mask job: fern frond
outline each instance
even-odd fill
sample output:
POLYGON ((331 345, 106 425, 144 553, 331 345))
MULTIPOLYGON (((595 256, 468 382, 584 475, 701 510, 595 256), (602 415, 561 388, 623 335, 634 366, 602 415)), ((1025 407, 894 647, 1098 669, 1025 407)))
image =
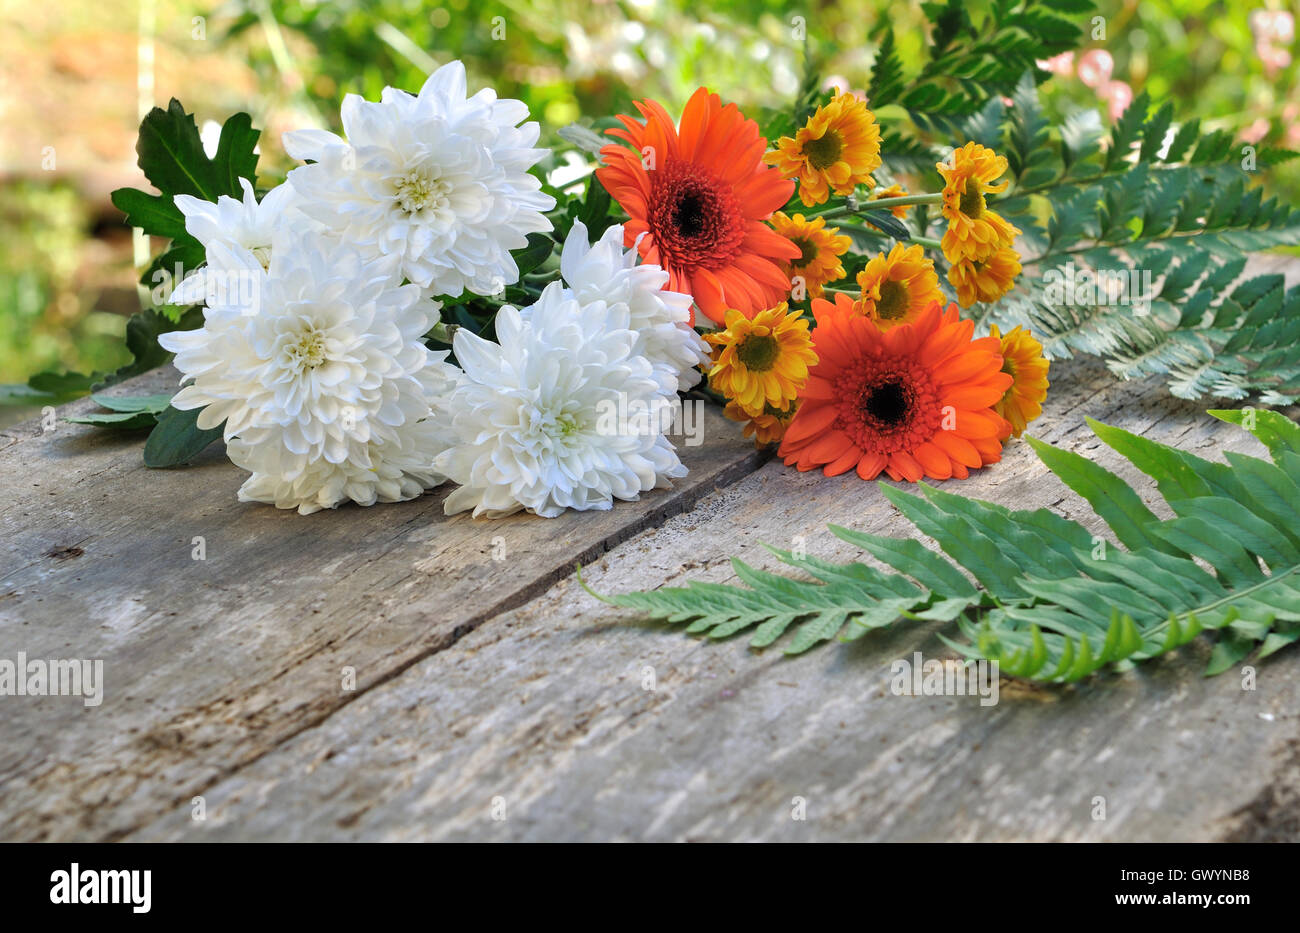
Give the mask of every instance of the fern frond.
POLYGON ((1241 279, 1247 252, 1300 242, 1300 211, 1262 194, 1227 133, 1203 133, 1195 120, 1174 129, 1170 105, 1154 108, 1142 93, 1106 135, 1095 115, 1078 115, 1059 127, 1049 128, 1039 106, 1034 78, 1027 74, 1019 84, 999 134, 1015 184, 994 207, 1025 232, 1019 246, 1026 272, 1016 290, 992 309, 976 310, 976 320, 1008 326, 1023 324, 1041 338, 1048 356, 1062 358, 1081 352, 1102 357, 1113 374, 1126 380, 1162 375, 1175 396, 1194 399, 1209 395, 1236 400, 1258 395, 1267 404, 1285 405, 1300 399, 1300 290, 1287 291, 1280 275, 1241 279), (1076 286, 1062 292, 1061 281, 1106 281, 1118 289, 1076 286))
POLYGON ((752 646, 767 647, 798 625, 784 650, 794 655, 836 636, 848 641, 905 618, 955 621, 956 633, 944 640, 967 657, 996 660, 1005 674, 1060 683, 1081 679, 1108 665, 1139 661, 1172 651, 1208 630, 1216 637, 1209 673, 1223 671, 1257 648, 1261 658, 1300 639, 1300 531, 1295 528, 1296 503, 1300 503, 1300 425, 1273 411, 1245 409, 1210 413, 1251 430, 1270 452, 1271 461, 1229 452, 1227 464, 1213 462, 1115 427, 1088 420, 1097 437, 1153 479, 1175 517, 1162 520, 1122 478, 1080 455, 1031 438, 1033 449, 1052 472, 1090 504, 1114 537, 1105 539, 1047 509, 1017 510, 921 484, 919 496, 881 482, 882 492, 919 531, 939 542, 940 554, 913 540, 870 535, 831 525, 834 534, 864 549, 892 573, 858 562, 840 564, 772 548, 780 560, 814 578, 798 580, 732 562, 742 586, 705 583, 601 598, 671 623, 689 623, 687 631, 722 638, 753 627, 752 646))
MULTIPOLYGON (((934 0, 923 5, 931 26, 927 57, 918 70, 909 72, 897 52, 893 29, 886 26, 873 37, 878 45, 867 94, 874 110, 894 105, 904 108, 916 129, 946 131, 993 100, 1012 92, 1022 75, 1036 70, 1035 62, 1077 47, 1082 37, 1082 24, 1094 9, 1093 0, 997 0, 977 19, 963 0, 934 0)), ((900 144, 913 145, 895 128, 886 128, 882 148, 891 162, 897 162, 900 144)))

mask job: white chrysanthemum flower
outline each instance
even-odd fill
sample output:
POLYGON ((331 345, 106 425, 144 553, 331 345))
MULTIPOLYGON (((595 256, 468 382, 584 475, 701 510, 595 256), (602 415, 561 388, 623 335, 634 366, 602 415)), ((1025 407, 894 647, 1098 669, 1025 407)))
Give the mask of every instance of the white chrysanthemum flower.
POLYGON ((180 410, 201 408, 197 426, 207 429, 222 425, 232 461, 254 474, 240 496, 308 512, 349 499, 364 504, 410 497, 442 480, 431 463, 444 442, 432 410, 457 377, 442 355, 429 352, 420 338, 437 318, 438 304, 421 297, 419 286, 398 284, 394 259, 366 260, 352 248, 311 235, 276 247, 267 270, 249 249, 212 244, 222 269, 238 269, 244 287, 227 289, 205 309, 202 329, 161 335, 160 343, 173 353, 184 384, 171 403, 180 410))
POLYGON ((378 104, 348 94, 340 111, 347 140, 319 129, 285 133, 284 147, 292 157, 315 162, 292 170, 287 179, 302 196, 301 208, 343 238, 368 251, 400 257, 402 275, 431 294, 459 295, 465 290, 492 295, 518 280, 519 271, 509 251, 525 246, 529 233, 550 231, 551 223, 542 213, 554 207, 554 199, 540 191, 540 181, 527 172, 547 151, 534 147, 540 135, 537 122, 520 123, 529 115, 520 100, 499 100, 490 88, 467 98, 465 68, 455 60, 431 74, 418 96, 386 87, 378 104))
POLYGON ((296 209, 296 194, 291 186, 281 184, 267 192, 261 201, 257 200, 252 183, 242 176, 239 180, 244 192, 243 200, 223 195, 213 202, 187 195, 177 195, 173 200, 184 216, 186 229, 204 247, 207 254, 207 265, 187 275, 175 288, 168 299, 171 304, 204 304, 217 288, 224 287, 220 277, 231 271, 221 268, 220 262, 225 253, 210 250, 211 246, 241 247, 252 252, 264 269, 269 265, 273 241, 285 230, 292 229, 299 236, 306 227, 315 227, 316 223, 296 209))
POLYGON ((692 296, 664 289, 670 277, 658 264, 640 263, 637 247, 624 250, 622 225, 611 226, 595 244, 589 244, 587 227, 577 220, 566 239, 561 253, 561 275, 571 294, 582 304, 602 300, 610 305, 625 304, 630 312, 630 326, 642 339, 641 351, 665 376, 665 392, 685 391, 699 382, 702 376, 698 368, 710 359, 708 344, 690 327, 692 296))
POLYGON ((446 431, 433 416, 423 420, 393 428, 390 440, 379 442, 374 439, 356 449, 352 458, 336 465, 323 458, 305 459, 279 444, 250 444, 236 437, 226 446, 231 461, 252 474, 239 489, 239 501, 269 503, 283 509, 295 508, 303 515, 351 501, 364 506, 410 500, 446 479, 432 468, 433 459, 447 446, 446 431))
POLYGON ((499 517, 522 509, 551 518, 567 509, 611 509, 614 499, 630 500, 687 472, 663 432, 672 419, 671 403, 662 393, 654 368, 639 351, 639 337, 631 328, 627 304, 579 303, 556 282, 547 287, 525 321, 514 307, 503 307, 495 320, 499 345, 459 330, 454 338, 454 352, 464 371, 449 400, 450 427, 458 442, 436 459, 434 467, 461 486, 444 501, 447 514, 473 509, 474 516, 499 517))

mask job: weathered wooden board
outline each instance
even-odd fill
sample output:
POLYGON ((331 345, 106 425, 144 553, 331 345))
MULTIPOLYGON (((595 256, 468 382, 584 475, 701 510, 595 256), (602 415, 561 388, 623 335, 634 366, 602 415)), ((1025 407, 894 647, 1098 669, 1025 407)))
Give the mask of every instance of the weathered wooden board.
MULTIPOLYGON (((0 697, 0 839, 114 839, 160 814, 433 652, 443 651, 481 623, 521 604, 571 572, 574 559, 589 561, 633 534, 691 506, 699 496, 752 471, 763 458, 709 405, 702 446, 681 448, 691 475, 671 491, 657 491, 603 513, 571 513, 549 521, 523 515, 496 522, 442 515, 442 492, 409 503, 302 516, 234 498, 244 476, 215 447, 187 470, 152 471, 141 463, 141 440, 63 423, 47 434, 33 421, 5 432, 0 467, 0 657, 103 659, 106 685, 103 705, 87 709, 77 697, 0 697), (207 559, 194 560, 194 538, 202 537, 207 559), (344 689, 344 668, 355 671, 355 689, 344 689)), ((179 376, 171 368, 124 385, 123 395, 165 391, 179 376)))
MULTIPOLYGON (((788 546, 801 535, 811 553, 843 559, 856 552, 824 530, 828 520, 891 535, 912 533, 872 483, 791 472, 756 455, 735 427, 711 415, 703 448, 685 448, 689 483, 604 513, 488 522, 441 516, 441 492, 407 504, 302 517, 234 500, 242 475, 214 450, 186 471, 148 472, 139 461, 139 441, 63 424, 47 435, 30 423, 0 433, 0 657, 103 658, 106 683, 103 705, 86 709, 77 697, 0 698, 0 839, 1139 839, 1296 838, 1300 833, 1300 679, 1294 650, 1263 663, 1253 692, 1235 674, 1203 679, 1204 645, 1130 673, 1061 690, 1004 684, 1000 705, 983 709, 974 698, 897 698, 888 689, 890 663, 915 651, 946 656, 935 625, 900 627, 794 659, 750 652, 744 639, 705 643, 634 621, 583 593, 569 572, 580 559, 594 588, 612 592, 697 578, 730 580, 729 554, 774 567, 760 540, 788 546), (191 819, 196 795, 203 796, 207 819, 191 819), (195 536, 204 538, 207 560, 192 559, 195 536), (795 797, 805 800, 807 820, 792 820, 795 797), (1096 797, 1106 798, 1106 820, 1093 820, 1096 797), (343 668, 355 669, 355 689, 345 689, 343 668)), ((1058 364, 1040 436, 1100 460, 1147 490, 1151 486, 1086 431, 1085 413, 1209 456, 1261 450, 1249 436, 1171 398, 1157 383, 1118 385, 1095 363, 1058 364)), ((1003 464, 949 487, 1020 507, 1050 505, 1075 518, 1091 513, 1017 442, 1003 464)), ((176 379, 169 369, 118 391, 161 392, 176 379)))
MULTIPOLYGON (((796 659, 748 650, 744 638, 706 643, 641 622, 593 600, 570 576, 527 605, 497 617, 205 790, 206 821, 193 821, 188 800, 128 834, 131 839, 601 840, 1026 839, 1174 840, 1295 837, 1300 685, 1294 651, 1277 656, 1259 669, 1257 690, 1244 692, 1237 674, 1204 679, 1204 645, 1129 673, 1059 690, 1004 683, 999 705, 981 708, 976 698, 893 696, 888 687, 893 659, 950 656, 929 625, 890 628, 851 645, 828 645, 796 659), (802 799, 807 819, 792 818, 802 799)), ((857 552, 823 530, 828 519, 875 532, 906 533, 875 484, 792 472, 773 463, 618 547, 585 574, 597 591, 617 591, 697 578, 731 580, 728 555, 775 567, 759 540, 787 546, 801 534, 812 554, 845 559, 857 552)), ((1092 437, 1081 419, 1085 413, 1214 458, 1229 449, 1260 453, 1253 438, 1170 398, 1157 384, 1117 385, 1095 363, 1058 365, 1041 436, 1096 458, 1148 491, 1152 485, 1092 437)), ((1003 465, 984 471, 956 488, 1019 507, 1050 506, 1074 518, 1092 513, 1016 442, 1003 465)))

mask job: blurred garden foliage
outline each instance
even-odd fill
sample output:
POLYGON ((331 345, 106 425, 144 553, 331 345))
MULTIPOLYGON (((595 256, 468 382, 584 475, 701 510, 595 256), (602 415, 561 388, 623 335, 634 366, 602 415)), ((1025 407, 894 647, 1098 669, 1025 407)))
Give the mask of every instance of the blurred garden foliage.
MULTIPOLYGON (((209 87, 206 114, 202 94, 183 97, 199 107, 199 120, 224 119, 231 109, 245 109, 264 127, 262 167, 280 175, 292 167, 279 148, 279 131, 306 123, 336 128, 339 100, 350 91, 375 99, 386 84, 416 90, 430 69, 455 57, 467 62, 472 86, 493 85, 502 96, 520 97, 543 124, 543 144, 561 146, 556 131, 574 120, 593 121, 629 110, 632 99, 654 97, 677 109, 697 86, 707 85, 745 108, 789 108, 800 88, 806 46, 817 58, 826 83, 860 91, 868 85, 882 23, 893 25, 904 65, 919 66, 924 52, 926 13, 919 2, 744 0, 706 4, 669 0, 235 0, 191 11, 202 14, 205 48, 249 71, 255 95, 209 87)), ((1300 110, 1294 18, 1283 0, 1261 0, 1255 5, 1189 0, 1098 0, 1097 20, 1080 14, 1086 44, 1052 63, 1053 77, 1041 88, 1045 110, 1055 121, 1080 110, 1114 111, 1144 89, 1154 101, 1171 100, 1176 122, 1199 117, 1205 130, 1228 130, 1258 145, 1300 150, 1300 110)), ((35 173, 14 181, 14 166, 5 165, 6 182, 0 203, 0 383, 18 382, 43 369, 103 370, 123 362, 121 315, 95 314, 95 294, 78 294, 79 244, 90 239, 97 205, 87 205, 69 178, 78 168, 67 165, 54 181, 35 173)), ((196 27, 187 5, 163 1, 156 40, 190 56, 196 27)), ((1260 176, 1287 201, 1298 201, 1300 167, 1294 161, 1260 176)), ((967 13, 977 21, 991 0, 971 0, 967 13)), ((158 85, 155 96, 163 101, 181 89, 158 85)), ((126 83, 120 94, 133 102, 137 89, 126 83)), ((136 127, 128 123, 121 131, 133 140, 136 127)))

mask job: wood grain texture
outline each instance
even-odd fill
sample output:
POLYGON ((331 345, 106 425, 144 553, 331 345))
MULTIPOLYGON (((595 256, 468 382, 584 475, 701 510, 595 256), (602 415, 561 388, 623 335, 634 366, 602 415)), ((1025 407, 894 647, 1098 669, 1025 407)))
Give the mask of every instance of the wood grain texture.
MULTIPOLYGON (((896 626, 849 645, 829 644, 798 658, 750 651, 744 638, 704 643, 595 602, 570 576, 524 606, 500 616, 206 790, 207 820, 194 822, 187 803, 129 834, 137 840, 859 840, 1185 840, 1293 837, 1300 699, 1295 652, 1284 652, 1259 668, 1257 690, 1243 692, 1240 676, 1202 677, 1208 651, 1203 643, 1141 669, 1066 688, 1038 688, 1004 681, 999 705, 981 708, 975 698, 894 696, 888 688, 891 662, 920 650, 928 657, 950 656, 932 624, 896 626), (1092 819, 1098 798, 1105 798, 1106 819, 1092 819), (791 818, 801 798, 807 819, 791 818)), ((858 552, 823 529, 829 519, 874 532, 905 533, 906 528, 874 484, 791 471, 773 463, 615 549, 585 574, 597 591, 619 591, 695 579, 732 580, 728 555, 775 568, 760 540, 786 546, 800 534, 813 554, 843 560, 858 552)), ((1260 454, 1254 438, 1171 399, 1159 384, 1117 385, 1094 363, 1058 365, 1041 436, 1097 459, 1152 495, 1152 484, 1092 437, 1081 418, 1088 414, 1213 458, 1230 449, 1260 454)), ((1021 507, 1047 506, 1101 529, 1085 505, 1045 470, 1024 443, 1012 443, 1005 462, 951 488, 1021 507)))
MULTIPOLYGON (((898 698, 887 689, 892 660, 949 656, 933 624, 896 626, 849 645, 826 645, 798 659, 748 650, 745 638, 705 643, 613 610, 583 592, 570 572, 579 560, 597 591, 621 591, 699 579, 731 580, 729 555, 774 568, 759 540, 789 546, 800 535, 812 554, 845 560, 858 552, 824 530, 828 520, 879 533, 914 534, 872 483, 792 472, 757 455, 734 426, 711 414, 704 448, 685 448, 689 483, 606 512, 488 522, 441 516, 441 492, 407 504, 299 516, 235 501, 242 475, 214 448, 184 471, 146 471, 140 460, 140 439, 64 424, 44 435, 33 422, 0 432, 0 657, 104 658, 104 705, 88 709, 75 697, 0 699, 0 840, 233 839, 1239 839, 1300 838, 1300 681, 1294 649, 1262 664, 1256 691, 1243 691, 1237 674, 1202 678, 1207 646, 1066 689, 1003 683, 1000 705, 984 709, 972 698, 898 698), (192 560, 193 537, 204 537, 207 560, 192 560), (194 796, 204 797, 207 820, 191 819, 194 796), (794 798, 806 800, 807 820, 791 819, 794 798), (1092 819, 1095 797, 1106 798, 1106 820, 1092 819), (355 689, 343 689, 343 668, 355 669, 355 689)), ((1159 381, 1120 385, 1095 362, 1058 363, 1039 436, 1104 463, 1154 498, 1153 485, 1090 435, 1085 414, 1216 459, 1229 449, 1260 453, 1250 436, 1170 397, 1159 381)), ((1002 464, 946 487, 1019 507, 1048 506, 1101 530, 1088 509, 1017 441, 1002 464)), ((116 390, 127 394, 166 391, 177 378, 169 368, 116 390)), ((1296 276, 1296 262, 1266 258, 1251 268, 1296 276)))
MULTIPOLYGON (((215 445, 186 470, 150 471, 141 463, 140 436, 117 436, 64 422, 48 434, 32 421, 6 432, 10 443, 0 450, 0 657, 103 659, 106 698, 94 709, 73 697, 4 697, 0 730, 0 839, 114 839, 157 815, 434 652, 445 650, 484 621, 528 600, 571 572, 574 560, 591 560, 638 531, 690 506, 704 493, 751 472, 763 458, 710 406, 702 446, 681 448, 691 475, 671 491, 657 491, 603 513, 570 513, 550 521, 522 515, 496 522, 442 515, 442 490, 408 503, 322 512, 308 517, 235 500, 243 476, 215 445), (193 560, 194 537, 202 536, 207 559, 193 560), (344 689, 344 668, 355 670, 355 689, 344 689)), ((147 375, 117 391, 141 395, 176 384, 172 370, 147 375)), ((72 411, 95 407, 83 400, 72 411)))

